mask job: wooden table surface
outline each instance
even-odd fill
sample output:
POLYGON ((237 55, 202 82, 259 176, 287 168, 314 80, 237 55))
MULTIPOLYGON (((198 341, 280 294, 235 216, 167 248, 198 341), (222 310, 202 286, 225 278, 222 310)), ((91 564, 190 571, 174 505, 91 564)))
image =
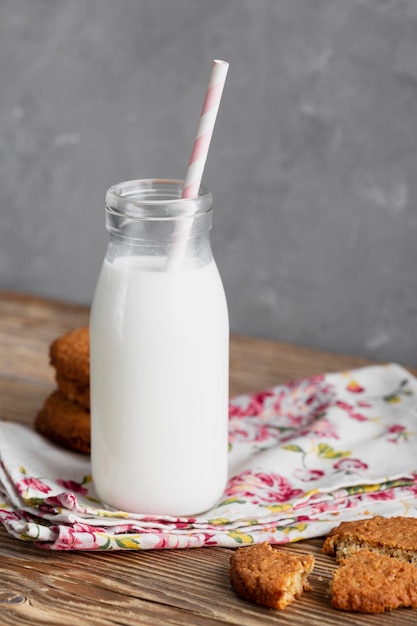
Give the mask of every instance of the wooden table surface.
MULTIPOLYGON (((83 625, 188 624, 196 626, 231 624, 247 625, 270 624, 284 624, 288 626, 345 624, 398 626, 417 623, 417 610, 399 609, 387 615, 367 615, 337 612, 329 606, 328 586, 335 564, 331 558, 321 554, 322 538, 286 545, 286 549, 314 554, 317 560, 310 579, 314 589, 281 612, 251 604, 237 597, 230 588, 228 570, 231 549, 211 547, 189 549, 134 552, 57 552, 41 550, 28 543, 12 538, 0 526, 0 625, 83 625)), ((0 291, 0 419, 32 423, 35 414, 54 385, 54 375, 48 361, 48 348, 51 341, 64 332, 88 323, 88 310, 84 307, 0 291)), ((232 395, 253 391, 297 378, 370 364, 365 359, 302 348, 275 342, 240 336, 231 336, 230 389, 232 395)))

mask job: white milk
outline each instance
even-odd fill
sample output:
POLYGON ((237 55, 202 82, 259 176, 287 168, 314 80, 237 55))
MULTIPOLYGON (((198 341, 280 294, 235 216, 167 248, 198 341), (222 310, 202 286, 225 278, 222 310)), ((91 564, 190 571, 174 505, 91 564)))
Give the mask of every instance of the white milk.
POLYGON ((215 262, 178 272, 158 271, 165 266, 166 259, 159 257, 119 257, 112 263, 105 259, 99 278, 91 313, 91 401, 93 478, 98 495, 104 501, 122 510, 147 514, 192 515, 207 510, 221 498, 227 476, 228 378, 228 319, 225 295, 215 262))

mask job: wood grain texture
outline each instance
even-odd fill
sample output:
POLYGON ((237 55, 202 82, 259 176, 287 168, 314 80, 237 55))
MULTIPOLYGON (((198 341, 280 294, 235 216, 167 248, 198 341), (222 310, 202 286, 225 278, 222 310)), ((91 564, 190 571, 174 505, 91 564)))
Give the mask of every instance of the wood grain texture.
MULTIPOLYGON (((288 626, 352 624, 360 626, 417 624, 417 611, 400 609, 388 615, 372 616, 337 612, 330 607, 328 589, 335 563, 332 558, 321 554, 322 538, 286 545, 290 551, 312 553, 316 558, 316 565, 310 579, 314 589, 282 612, 247 603, 235 595, 229 584, 228 569, 231 550, 217 547, 182 550, 101 553, 97 552, 51 552, 36 548, 32 543, 15 540, 0 527, 0 624, 7 626, 30 625, 112 625, 161 624, 202 626, 232 624, 238 625, 284 624, 288 626)), ((48 360, 48 347, 51 340, 65 331, 88 323, 88 312, 86 308, 8 293, 0 293, 0 418, 30 423, 53 384, 53 375, 48 360)), ((360 366, 370 362, 358 358, 323 352, 245 337, 231 337, 231 395, 242 393, 308 375, 360 366)))

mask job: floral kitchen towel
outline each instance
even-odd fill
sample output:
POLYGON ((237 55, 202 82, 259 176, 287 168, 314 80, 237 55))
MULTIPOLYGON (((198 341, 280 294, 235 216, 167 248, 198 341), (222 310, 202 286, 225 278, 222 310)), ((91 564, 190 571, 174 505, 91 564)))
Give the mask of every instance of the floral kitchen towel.
POLYGON ((399 365, 391 364, 311 377, 236 398, 230 402, 229 441, 229 481, 221 501, 210 511, 192 518, 139 515, 113 509, 98 500, 91 477, 90 461, 87 457, 63 450, 43 438, 30 427, 10 422, 0 422, 0 519, 10 534, 48 549, 77 550, 180 548, 213 545, 230 547, 259 542, 284 543, 322 535, 343 520, 358 519, 375 515, 405 515, 417 517, 417 380, 399 365))

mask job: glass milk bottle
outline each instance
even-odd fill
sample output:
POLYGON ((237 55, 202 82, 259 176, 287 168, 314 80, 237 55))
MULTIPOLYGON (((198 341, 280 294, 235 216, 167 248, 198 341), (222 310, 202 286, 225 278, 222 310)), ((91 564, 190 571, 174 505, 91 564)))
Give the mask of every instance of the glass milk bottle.
POLYGON ((220 276, 211 251, 209 233, 212 223, 212 195, 202 187, 197 198, 181 199, 182 181, 150 179, 123 182, 110 188, 106 195, 106 226, 110 236, 107 251, 97 284, 90 318, 92 465, 93 479, 98 496, 106 503, 120 510, 145 514, 183 516, 198 514, 215 505, 222 495, 227 477, 229 327, 226 299, 220 276))

